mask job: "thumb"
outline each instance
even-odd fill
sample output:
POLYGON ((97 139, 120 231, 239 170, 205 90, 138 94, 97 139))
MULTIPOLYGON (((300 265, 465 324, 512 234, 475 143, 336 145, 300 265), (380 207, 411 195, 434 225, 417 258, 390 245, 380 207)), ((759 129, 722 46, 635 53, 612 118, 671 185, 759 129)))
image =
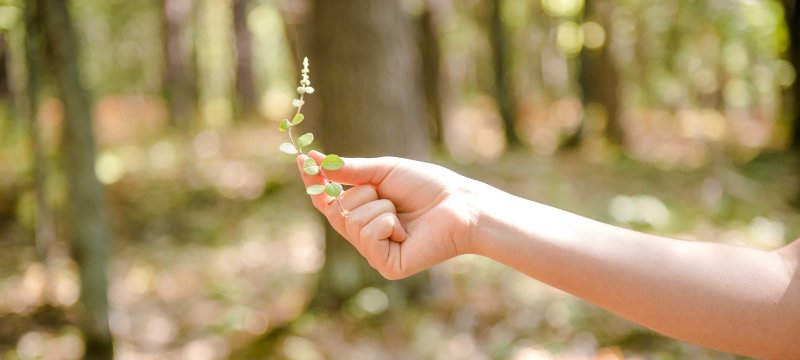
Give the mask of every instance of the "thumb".
MULTIPOLYGON (((327 177, 332 181, 348 185, 359 185, 366 184, 379 185, 386 177, 397 165, 396 159, 383 157, 385 158, 343 158, 345 164, 342 168, 335 170, 324 170, 327 177)), ((321 164, 326 155, 314 150, 307 154, 319 164, 321 164)))

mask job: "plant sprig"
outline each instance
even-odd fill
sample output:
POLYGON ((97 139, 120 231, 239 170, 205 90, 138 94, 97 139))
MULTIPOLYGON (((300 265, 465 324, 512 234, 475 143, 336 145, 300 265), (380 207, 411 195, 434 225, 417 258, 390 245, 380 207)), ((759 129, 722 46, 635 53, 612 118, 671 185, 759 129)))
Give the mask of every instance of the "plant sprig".
MULTIPOLYGON (((309 74, 309 63, 306 56, 303 61, 303 68, 301 72, 300 86, 296 88, 300 98, 292 99, 292 105, 297 109, 291 120, 287 119, 283 119, 279 126, 279 130, 283 132, 287 132, 289 137, 289 142, 284 142, 280 144, 279 149, 283 152, 291 155, 300 154, 305 154, 304 149, 314 142, 314 135, 310 132, 302 135, 295 139, 292 132, 293 128, 301 123, 304 119, 302 112, 302 108, 305 103, 305 95, 314 93, 314 89, 311 85, 309 74)), ((340 198, 343 188, 341 184, 331 181, 326 175, 324 170, 336 170, 344 167, 344 160, 339 156, 335 154, 328 154, 319 164, 312 158, 308 157, 303 163, 302 170, 309 175, 321 175, 325 184, 310 185, 306 189, 307 194, 312 195, 317 195, 324 192, 335 199, 342 210, 342 215, 347 217, 348 211, 342 205, 340 198)))

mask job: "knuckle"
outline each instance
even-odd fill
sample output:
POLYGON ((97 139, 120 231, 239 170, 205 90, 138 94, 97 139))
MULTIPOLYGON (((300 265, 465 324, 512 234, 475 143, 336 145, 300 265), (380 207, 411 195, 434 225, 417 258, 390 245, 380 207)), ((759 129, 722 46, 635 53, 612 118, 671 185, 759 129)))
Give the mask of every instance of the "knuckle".
POLYGON ((345 226, 347 233, 352 235, 352 236, 356 237, 361 235, 361 231, 363 227, 363 221, 360 215, 356 213, 350 213, 345 219, 345 226))
POLYGON ((359 236, 362 241, 367 240, 365 241, 374 240, 376 235, 375 235, 374 231, 367 227, 362 227, 359 232, 359 236))
POLYGON ((360 185, 358 186, 362 189, 360 191, 364 192, 367 196, 368 197, 372 199, 377 199, 378 197, 377 193, 375 189, 372 185, 360 185))
POLYGON ((396 209, 394 204, 391 200, 385 199, 376 200, 381 203, 381 206, 386 208, 388 211, 392 213, 396 213, 396 209))

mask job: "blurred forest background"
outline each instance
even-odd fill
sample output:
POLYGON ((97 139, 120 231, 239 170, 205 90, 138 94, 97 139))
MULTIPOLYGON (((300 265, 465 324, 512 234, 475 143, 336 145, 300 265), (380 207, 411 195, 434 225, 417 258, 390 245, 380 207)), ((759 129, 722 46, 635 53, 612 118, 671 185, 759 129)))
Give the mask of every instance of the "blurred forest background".
POLYGON ((510 359, 731 359, 735 357, 664 338, 484 258, 463 256, 404 281, 384 282, 343 240, 335 238, 309 204, 292 158, 278 152, 278 122, 291 114, 302 56, 311 59, 311 81, 317 91, 307 99, 305 130, 316 132, 324 150, 348 156, 403 156, 435 162, 525 197, 618 225, 684 238, 774 248, 799 236, 800 91, 796 78, 800 55, 800 17, 795 0, 673 0, 400 0, 396 1, 316 0, 0 0, 0 356, 5 359, 130 359, 375 358, 510 359))

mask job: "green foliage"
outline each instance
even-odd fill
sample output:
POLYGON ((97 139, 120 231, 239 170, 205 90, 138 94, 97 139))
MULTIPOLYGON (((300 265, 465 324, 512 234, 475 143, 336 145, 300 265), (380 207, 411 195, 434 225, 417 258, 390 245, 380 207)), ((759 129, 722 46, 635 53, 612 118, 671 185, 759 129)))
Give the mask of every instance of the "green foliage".
POLYGON ((292 155, 292 154, 296 154, 298 153, 298 149, 291 143, 290 143, 285 142, 280 144, 279 149, 283 152, 292 155))
POLYGON ((326 170, 336 170, 342 168, 344 165, 344 160, 336 154, 328 154, 323 160, 321 164, 322 168, 326 170))
POLYGON ((306 190, 307 194, 312 195, 316 195, 320 194, 324 191, 325 191, 326 186, 324 185, 312 185, 306 188, 306 190))
POLYGON ((303 170, 306 174, 311 175, 316 175, 319 173, 320 169, 315 160, 311 158, 307 158, 304 162, 303 166, 303 170))
POLYGON ((330 195, 330 196, 338 198, 340 194, 341 194, 343 190, 342 185, 334 182, 329 182, 325 187, 324 189, 326 194, 330 195))
POLYGON ((283 119, 279 127, 279 130, 282 132, 287 132, 292 125, 292 123, 290 123, 288 119, 283 119))
POLYGON ((300 149, 302 149, 306 147, 312 143, 314 139, 314 135, 311 133, 306 133, 298 138, 296 144, 296 146, 300 149))
MULTIPOLYGON (((296 89, 300 97, 292 100, 292 104, 297 110, 291 121, 284 119, 280 124, 278 129, 282 132, 288 132, 290 143, 286 142, 280 144, 280 150, 285 153, 292 155, 300 153, 304 155, 304 148, 312 144, 314 137, 313 133, 306 133, 302 135, 295 140, 292 136, 292 128, 300 123, 304 120, 304 116, 301 111, 305 102, 304 98, 306 94, 311 94, 315 91, 310 82, 308 58, 304 58, 301 74, 300 86, 296 89)), ((309 157, 304 162, 302 168, 303 172, 311 176, 319 175, 323 178, 324 184, 314 185, 307 187, 306 192, 310 195, 318 195, 324 192, 339 201, 339 197, 343 190, 343 185, 330 181, 322 170, 336 170, 344 167, 344 160, 336 154, 330 154, 323 159, 322 163, 318 165, 315 160, 309 157)), ((343 216, 347 216, 347 210, 342 211, 343 216)))

